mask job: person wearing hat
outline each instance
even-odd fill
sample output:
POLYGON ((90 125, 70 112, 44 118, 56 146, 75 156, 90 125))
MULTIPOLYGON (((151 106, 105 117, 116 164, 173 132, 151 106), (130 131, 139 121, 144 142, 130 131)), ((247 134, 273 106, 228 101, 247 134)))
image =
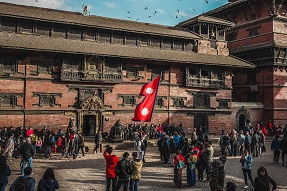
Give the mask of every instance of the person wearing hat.
POLYGON ((216 159, 211 162, 209 170, 209 184, 211 191, 224 191, 224 183, 225 175, 224 166, 226 161, 226 157, 224 155, 220 157, 218 158, 220 159, 216 159))
POLYGON ((124 191, 126 191, 128 190, 129 178, 131 174, 131 164, 129 160, 128 159, 129 154, 130 153, 126 152, 123 154, 123 158, 117 163, 116 170, 116 174, 118 177, 117 185, 116 186, 115 190, 118 191, 121 187, 123 183, 124 185, 124 191))

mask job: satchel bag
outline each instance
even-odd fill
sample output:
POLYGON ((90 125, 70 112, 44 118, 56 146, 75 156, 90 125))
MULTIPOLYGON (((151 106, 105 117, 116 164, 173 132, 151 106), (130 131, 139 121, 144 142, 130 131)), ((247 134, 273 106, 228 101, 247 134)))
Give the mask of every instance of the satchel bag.
POLYGON ((176 166, 177 169, 180 170, 184 169, 186 167, 184 163, 180 158, 180 157, 177 156, 178 162, 176 166))

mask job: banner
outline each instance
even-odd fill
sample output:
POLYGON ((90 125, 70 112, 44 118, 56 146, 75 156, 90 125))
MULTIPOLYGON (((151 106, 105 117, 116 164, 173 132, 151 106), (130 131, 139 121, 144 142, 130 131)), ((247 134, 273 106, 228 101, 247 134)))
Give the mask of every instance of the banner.
POLYGON ((158 77, 143 86, 141 90, 139 95, 141 96, 145 96, 144 100, 139 104, 137 106, 135 110, 133 121, 148 122, 152 121, 151 120, 152 115, 154 107, 155 100, 157 95, 158 88, 160 80, 160 76, 158 76, 158 77))

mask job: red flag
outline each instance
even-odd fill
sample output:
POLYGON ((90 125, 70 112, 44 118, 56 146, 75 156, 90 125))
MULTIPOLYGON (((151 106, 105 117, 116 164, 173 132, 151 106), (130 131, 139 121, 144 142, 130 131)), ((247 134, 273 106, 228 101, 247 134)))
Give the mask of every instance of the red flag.
POLYGON ((152 115, 154 107, 155 99, 157 95, 158 88, 160 80, 160 76, 158 76, 158 77, 143 86, 141 90, 139 95, 141 96, 145 96, 145 99, 139 104, 137 106, 135 110, 133 121, 150 122, 151 120, 152 115))

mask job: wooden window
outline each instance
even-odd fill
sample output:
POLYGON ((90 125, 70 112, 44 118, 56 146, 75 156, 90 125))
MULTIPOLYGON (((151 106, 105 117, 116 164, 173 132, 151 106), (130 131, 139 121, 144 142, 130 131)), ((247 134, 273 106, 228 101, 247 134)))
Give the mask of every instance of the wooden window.
POLYGON ((34 29, 34 23, 33 21, 25 20, 20 20, 19 23, 19 33, 32 34, 34 29))
POLYGON ((137 36, 132 34, 127 34, 126 37, 126 44, 128 45, 137 46, 137 36))
POLYGON ((220 99, 218 100, 219 104, 219 108, 230 108, 228 106, 229 100, 227 99, 220 99))
POLYGON ((111 41, 111 36, 109 31, 99 31, 98 41, 104 43, 110 43, 111 41))
POLYGON ((78 58, 73 58, 65 60, 65 70, 70 71, 78 71, 82 69, 81 67, 82 65, 82 60, 78 58))
POLYGON ((247 30, 249 33, 249 37, 252 37, 258 35, 258 29, 261 27, 253 27, 255 28, 247 29, 247 30))
POLYGON ((194 42, 192 41, 188 41, 186 42, 185 43, 185 51, 193 51, 194 49, 194 42))
POLYGON ((38 97, 39 101, 38 104, 33 104, 33 106, 43 107, 44 106, 48 106, 52 107, 57 106, 61 106, 61 104, 56 104, 56 97, 62 97, 62 94, 60 93, 37 93, 33 92, 33 97, 38 97))
POLYGON ((127 68, 126 69, 126 77, 129 78, 141 78, 141 76, 139 74, 140 71, 143 71, 143 68, 137 67, 129 67, 127 68))
POLYGON ((51 28, 52 24, 51 23, 37 22, 37 34, 40 35, 46 36, 50 36, 51 28))
POLYGON ((148 46, 151 44, 149 42, 150 40, 148 36, 140 36, 139 40, 140 44, 140 46, 148 46))
POLYGON ((209 78, 209 71, 207 70, 201 70, 201 77, 204 78, 209 78))
POLYGON ((7 73, 11 74, 12 73, 16 73, 17 71, 17 63, 16 59, 4 58, 0 60, 0 64, 1 64, 0 66, 2 66, 2 71, 3 73, 7 73))
POLYGON ((122 104, 119 105, 123 106, 132 106, 136 105, 136 100, 138 96, 134 95, 117 95, 122 98, 122 104))
POLYGON ((71 26, 69 28, 69 33, 68 38, 71 39, 82 39, 82 29, 81 27, 71 26))
POLYGON ((155 106, 159 107, 161 107, 159 108, 164 107, 164 99, 166 98, 157 96, 155 102, 155 106))
POLYGON ((232 32, 227 35, 227 39, 228 41, 232 41, 237 39, 238 33, 237 31, 233 32, 232 32))
POLYGON ((185 98, 176 97, 171 99, 173 99, 173 107, 185 107, 185 103, 184 102, 185 98))
POLYGON ((164 39, 163 44, 163 48, 169 50, 173 49, 172 48, 173 42, 171 39, 164 39))
POLYGON ((92 41, 96 40, 97 33, 95 29, 91 28, 87 28, 84 33, 85 39, 85 40, 92 41))
POLYGON ((174 45, 173 49, 175 50, 179 50, 182 51, 183 49, 183 42, 181 41, 174 41, 174 45))
POLYGON ((38 73, 45 74, 51 74, 52 72, 52 62, 46 61, 33 61, 29 62, 32 63, 30 64, 36 66, 37 70, 35 71, 31 71, 31 74, 36 75, 40 74, 38 73))
POLYGON ((193 68, 190 68, 189 71, 189 75, 193 77, 197 77, 198 75, 198 70, 193 68))
POLYGON ((157 38, 152 38, 151 41, 151 46, 155 48, 161 48, 161 39, 157 38))
POLYGON ((113 38, 112 43, 116 44, 120 44, 123 45, 124 43, 124 41, 125 37, 123 33, 114 32, 113 34, 113 38))
POLYGON ((1 29, 2 31, 11 32, 16 32, 18 20, 13 18, 11 18, 1 17, 1 29))
POLYGON ((53 37, 64 38, 66 38, 67 32, 67 27, 66 25, 62 25, 54 24, 53 27, 53 37))
POLYGON ((194 106, 198 108, 208 108, 210 105, 209 95, 207 94, 196 94, 195 98, 195 102, 194 106))
POLYGON ((216 49, 217 48, 217 44, 216 40, 210 40, 210 47, 216 49))

